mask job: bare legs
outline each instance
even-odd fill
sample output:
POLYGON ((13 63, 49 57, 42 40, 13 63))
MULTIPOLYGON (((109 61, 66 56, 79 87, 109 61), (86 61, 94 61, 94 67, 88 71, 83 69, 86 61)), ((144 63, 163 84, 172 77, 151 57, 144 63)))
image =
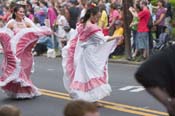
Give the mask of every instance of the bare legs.
MULTIPOLYGON (((145 57, 145 59, 149 57, 149 49, 143 49, 143 54, 142 55, 144 59, 145 57)), ((140 50, 141 52, 142 50, 135 49, 135 50, 132 57, 135 58, 140 50)))

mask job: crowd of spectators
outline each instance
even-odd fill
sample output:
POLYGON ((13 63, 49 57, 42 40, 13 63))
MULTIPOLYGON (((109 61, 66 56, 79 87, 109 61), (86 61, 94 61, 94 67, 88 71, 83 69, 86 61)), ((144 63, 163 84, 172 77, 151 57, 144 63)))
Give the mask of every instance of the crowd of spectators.
MULTIPOLYGON (((93 2, 99 6, 100 11, 98 25, 102 30, 105 35, 124 35, 123 20, 123 9, 122 0, 23 0, 26 6, 26 16, 32 20, 36 24, 39 26, 50 26, 54 33, 52 36, 44 37, 46 38, 41 38, 33 51, 34 55, 40 55, 48 51, 48 57, 55 57, 61 53, 61 49, 65 46, 68 40, 75 36, 76 32, 76 24, 81 21, 87 10, 90 2, 93 2)), ((133 16, 133 20, 130 25, 132 32, 131 44, 132 44, 132 60, 140 61, 144 60, 148 58, 154 46, 153 41, 154 40, 158 39, 161 34, 167 30, 171 33, 171 26, 169 22, 172 18, 172 11, 171 4, 166 0, 158 0, 156 7, 151 4, 151 0, 133 0, 133 6, 129 8, 129 9, 133 16), (152 31, 156 31, 156 35, 157 36, 153 37, 152 31), (151 19, 152 25, 149 24, 151 19)), ((9 1, 4 1, 0 0, 0 26, 3 27, 7 21, 11 18, 11 16, 15 2, 21 2, 21 0, 17 0, 13 2, 15 0, 9 1)), ((117 41, 117 47, 115 51, 109 56, 115 59, 117 55, 124 55, 124 37, 123 37, 117 41)))

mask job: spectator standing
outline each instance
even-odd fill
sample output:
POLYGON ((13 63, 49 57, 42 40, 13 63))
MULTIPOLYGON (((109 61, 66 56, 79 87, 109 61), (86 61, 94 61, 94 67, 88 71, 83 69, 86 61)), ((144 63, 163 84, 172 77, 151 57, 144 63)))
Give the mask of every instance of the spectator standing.
POLYGON ((47 6, 47 3, 43 1, 39 1, 39 9, 35 14, 35 15, 38 19, 40 23, 41 27, 42 26, 45 24, 45 20, 47 16, 47 10, 48 10, 46 6, 47 6))
POLYGON ((122 21, 123 24, 123 8, 120 4, 119 6, 118 4, 117 9, 119 13, 119 18, 117 18, 121 21, 122 21))
MULTIPOLYGON (((133 17, 132 21, 130 25, 132 31, 133 43, 132 47, 135 52, 136 44, 136 36, 138 27, 138 23, 139 21, 138 17, 134 16, 133 17)), ((134 8, 136 9, 136 12, 140 12, 142 10, 139 4, 134 4, 134 8)))
POLYGON ((149 33, 149 49, 150 51, 149 52, 151 53, 153 46, 153 38, 152 34, 153 20, 154 15, 153 11, 153 7, 151 1, 152 0, 147 0, 147 6, 150 12, 150 16, 151 15, 148 23, 149 33))
POLYGON ((147 0, 147 5, 149 9, 151 15, 152 17, 153 11, 153 7, 151 1, 152 0, 147 0))
POLYGON ((34 22, 34 18, 35 18, 33 10, 28 10, 27 13, 27 17, 34 22))
POLYGON ((68 22, 69 22, 70 18, 70 14, 69 10, 68 5, 64 5, 63 8, 64 8, 65 16, 68 22))
POLYGON ((76 25, 80 14, 80 10, 81 12, 80 8, 77 7, 78 2, 76 1, 78 0, 70 0, 70 4, 71 2, 70 6, 71 5, 69 9, 70 18, 69 19, 69 24, 71 28, 76 29, 76 25))
POLYGON ((117 11, 116 4, 114 3, 112 3, 110 7, 110 11, 109 20, 109 28, 108 26, 109 31, 109 35, 113 35, 115 28, 114 24, 117 19, 118 21, 119 17, 119 12, 117 11))
POLYGON ((165 26, 165 21, 166 13, 167 11, 165 7, 165 3, 164 0, 159 0, 157 4, 158 6, 158 8, 156 14, 156 19, 154 23, 154 26, 156 26, 156 38, 159 38, 159 35, 164 32, 165 26))
POLYGON ((143 1, 140 2, 140 4, 142 9, 143 10, 138 13, 137 12, 134 8, 130 7, 130 9, 129 9, 133 15, 133 16, 138 17, 139 20, 137 29, 136 42, 136 48, 133 55, 133 59, 135 59, 138 53, 138 51, 142 50, 143 48, 143 54, 138 61, 144 60, 144 59, 148 58, 149 54, 149 33, 148 35, 149 30, 148 25, 147 27, 149 21, 150 15, 151 17, 149 9, 147 7, 147 2, 143 1))
POLYGON ((165 0, 165 6, 167 10, 166 15, 165 21, 165 25, 168 29, 170 33, 171 31, 171 27, 170 22, 172 19, 173 15, 172 10, 172 6, 170 2, 168 1, 170 0, 165 0))
POLYGON ((80 15, 80 20, 83 18, 86 12, 88 5, 87 0, 81 0, 82 9, 80 15))
POLYGON ((107 14, 109 17, 110 11, 110 4, 111 6, 110 0, 106 0, 105 5, 107 14))
MULTIPOLYGON (((56 22, 57 18, 57 12, 55 8, 55 4, 54 0, 51 0, 48 5, 49 7, 48 8, 47 19, 48 17, 49 24, 52 30, 55 32, 57 31, 57 26, 56 22)), ((58 42, 55 35, 52 35, 52 40, 54 47, 54 48, 57 52, 58 46, 58 42)))
POLYGON ((34 10, 30 1, 27 1, 27 7, 26 5, 27 9, 26 7, 27 12, 26 13, 28 18, 34 22, 34 10))
POLYGON ((40 8, 39 9, 39 5, 38 1, 34 0, 32 2, 32 7, 34 11, 34 13, 38 12, 40 8))
POLYGON ((50 5, 48 9, 48 13, 47 16, 50 23, 50 26, 53 30, 54 26, 54 25, 56 21, 57 17, 57 13, 55 8, 55 4, 53 0, 52 0, 50 4, 48 5, 50 5))
POLYGON ((65 15, 65 12, 63 8, 60 8, 58 12, 59 12, 57 17, 57 21, 58 29, 56 33, 56 35, 58 39, 60 51, 61 51, 62 47, 62 45, 60 41, 60 40, 64 38, 66 33, 64 29, 65 26, 69 26, 68 22, 64 15, 65 15))
POLYGON ((106 11, 105 5, 103 4, 102 3, 99 7, 101 15, 98 22, 98 26, 102 28, 104 35, 108 35, 109 33, 108 34, 108 29, 106 29, 108 25, 108 17, 106 11))
POLYGON ((1 19, 5 22, 9 21, 10 17, 11 19, 11 14, 12 14, 11 10, 8 6, 4 6, 3 9, 3 15, 0 16, 0 20, 1 19))

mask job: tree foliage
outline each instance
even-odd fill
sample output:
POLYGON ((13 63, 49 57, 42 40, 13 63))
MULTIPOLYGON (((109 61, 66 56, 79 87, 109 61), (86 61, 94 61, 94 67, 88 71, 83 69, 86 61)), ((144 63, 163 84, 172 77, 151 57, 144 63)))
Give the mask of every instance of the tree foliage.
MULTIPOLYGON (((157 5, 158 0, 151 0, 151 2, 153 5, 157 5)), ((175 8, 175 0, 169 0, 173 7, 175 8)))

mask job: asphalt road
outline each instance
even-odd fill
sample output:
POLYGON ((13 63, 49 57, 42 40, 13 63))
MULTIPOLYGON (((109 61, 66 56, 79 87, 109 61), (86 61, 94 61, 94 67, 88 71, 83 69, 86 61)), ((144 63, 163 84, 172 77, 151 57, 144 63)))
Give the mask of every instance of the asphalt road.
MULTIPOLYGON (((109 63, 109 74, 110 78, 109 80, 113 90, 110 96, 107 97, 99 102, 103 103, 105 108, 100 108, 101 116, 166 116, 165 110, 164 107, 148 94, 134 79, 133 75, 136 70, 138 66, 136 65, 119 64, 113 63, 109 63)), ((62 78, 63 74, 61 64, 61 59, 59 58, 53 59, 49 59, 43 56, 41 57, 35 57, 35 72, 31 76, 32 79, 35 85, 40 88, 40 89, 43 94, 42 96, 27 100, 13 100, 9 98, 2 92, 0 92, 0 105, 5 104, 12 104, 18 106, 22 111, 22 116, 63 116, 62 112, 64 107, 70 100, 67 93, 64 88, 62 78)))

